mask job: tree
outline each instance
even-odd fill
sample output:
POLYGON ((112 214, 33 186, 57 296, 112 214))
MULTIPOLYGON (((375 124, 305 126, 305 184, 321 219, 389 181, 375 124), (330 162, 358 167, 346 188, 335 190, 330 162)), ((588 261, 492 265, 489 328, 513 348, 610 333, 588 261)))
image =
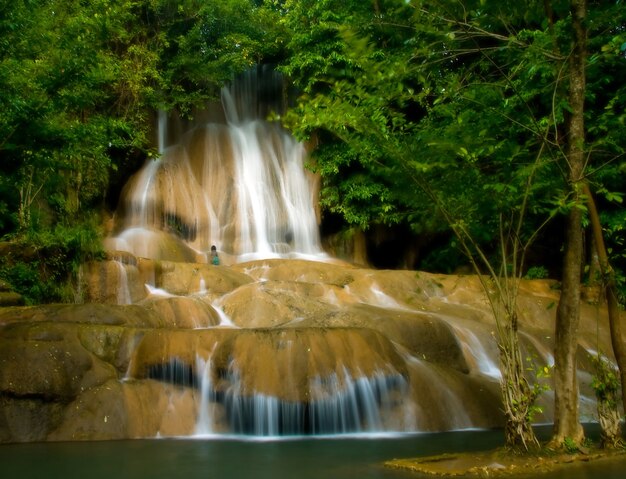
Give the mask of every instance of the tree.
MULTIPOLYGON (((493 66, 495 61, 520 61, 519 52, 495 59, 484 49, 498 36, 484 33, 479 22, 488 20, 480 14, 475 19, 441 16, 446 10, 416 11, 413 24, 404 25, 406 37, 392 53, 377 50, 383 32, 372 33, 373 41, 359 37, 359 30, 368 31, 364 20, 352 31, 341 30, 336 24, 333 39, 342 39, 344 47, 330 58, 347 58, 343 62, 351 67, 330 80, 321 75, 322 85, 307 84, 302 104, 292 119, 304 135, 321 128, 343 142, 352 156, 349 173, 357 172, 362 184, 349 180, 350 200, 370 201, 380 194, 380 217, 393 216, 419 222, 418 210, 435 213, 454 233, 460 245, 482 280, 496 320, 503 373, 502 389, 506 418, 506 439, 508 445, 527 449, 538 443, 530 426, 539 387, 531 386, 524 373, 526 367, 521 358, 517 334, 517 289, 523 266, 525 250, 542 225, 532 228, 524 221, 530 199, 546 186, 532 181, 538 169, 546 167, 544 149, 522 149, 518 143, 520 134, 519 120, 513 138, 490 136, 494 121, 488 114, 495 111, 499 118, 513 118, 512 111, 526 107, 510 78, 493 66), (507 100, 509 111, 498 111, 495 106, 507 100), (498 240, 498 249, 494 252, 483 247, 498 240), (496 77, 488 87, 484 78, 496 77)), ((392 24, 400 25, 398 17, 371 15, 369 26, 374 32, 377 19, 382 18, 383 31, 392 24)), ((536 119, 526 113, 527 129, 542 137, 535 124, 536 119)), ((324 175, 327 160, 325 156, 316 158, 324 175)), ((333 164, 337 170, 345 165, 335 159, 333 164)))
MULTIPOLYGON (((585 80, 586 44, 580 6, 575 2, 571 15, 568 2, 534 2, 504 6, 497 2, 411 2, 412 16, 406 15, 407 4, 389 2, 377 13, 362 11, 356 19, 335 8, 335 15, 343 15, 326 23, 322 48, 307 43, 309 27, 296 22, 300 16, 285 20, 294 29, 292 46, 310 46, 304 54, 293 50, 286 68, 304 92, 288 123, 304 139, 315 133, 322 145, 314 165, 323 177, 322 196, 327 208, 343 214, 347 221, 367 226, 374 221, 407 221, 417 232, 426 225, 443 224, 455 233, 456 241, 479 269, 501 285, 500 296, 494 302, 494 316, 503 318, 499 344, 516 331, 515 280, 524 269, 529 246, 547 239, 541 236, 543 225, 556 215, 565 215, 569 226, 563 272, 563 293, 558 315, 557 349, 555 444, 562 444, 566 437, 580 442, 583 433, 578 420, 575 358, 582 263, 582 183, 585 150, 584 95, 600 95, 601 88, 587 89, 585 80), (570 55, 572 31, 578 48, 570 55), (296 72, 305 71, 303 82, 296 72)), ((531 415, 522 414, 522 426, 506 440, 511 446, 535 443, 526 427, 531 415)), ((600 134, 603 122, 596 119, 594 144, 621 148, 613 135, 600 134)), ((515 338, 507 349, 513 365, 505 382, 518 383, 515 338)), ((508 404, 526 404, 533 394, 523 386, 510 398, 508 404)), ((597 152, 590 157, 594 162, 596 179, 603 163, 597 152)), ((514 407, 507 407, 509 424, 519 424, 514 407)), ((606 42, 607 32, 597 32, 597 43, 606 42)), ((597 116, 607 104, 602 101, 593 110, 597 116)), ((604 16, 614 9, 595 6, 604 16)))
MULTIPOLYGON (((626 384, 626 355, 622 332, 615 274, 609 262, 600 220, 593 196, 588 184, 584 184, 583 189, 586 198, 595 246, 599 260, 601 290, 606 298, 611 336, 613 350, 620 373, 620 380, 616 375, 611 366, 607 362, 600 351, 594 359, 596 374, 593 384, 598 402, 598 412, 602 433, 602 446, 614 448, 622 445, 620 432, 621 424, 617 398, 619 394, 620 384, 626 384)), ((621 388, 622 405, 626 404, 626 388, 621 388)))
POLYGON ((584 172, 584 149, 585 133, 584 120, 585 72, 587 32, 585 26, 586 8, 584 0, 571 0, 571 9, 573 40, 572 52, 569 57, 569 79, 568 100, 571 111, 566 128, 566 157, 568 169, 568 181, 574 205, 568 213, 564 255, 561 293, 557 311, 555 330, 555 366, 554 370, 555 388, 555 410, 553 443, 560 447, 568 438, 578 444, 584 439, 584 433, 579 421, 578 404, 577 367, 576 356, 578 344, 578 326, 580 315, 581 279, 583 260, 583 230, 582 223, 583 213, 582 184, 584 172))
MULTIPOLYGON (((592 115, 587 114, 587 132, 591 155, 606 166, 598 171, 592 165, 593 176, 587 176, 583 187, 593 238, 599 261, 599 277, 591 276, 588 281, 598 281, 602 293, 599 299, 606 299, 613 352, 620 372, 616 379, 613 369, 603 361, 599 366, 597 384, 600 388, 600 404, 605 401, 615 409, 609 413, 618 424, 623 415, 611 395, 619 395, 620 384, 626 384, 626 355, 620 319, 620 303, 625 304, 623 291, 624 279, 623 246, 625 218, 623 208, 612 208, 613 204, 621 204, 624 187, 624 142, 619 140, 616 135, 623 135, 625 125, 624 94, 626 90, 622 82, 616 80, 616 75, 623 75, 626 68, 626 17, 618 2, 613 8, 601 9, 594 3, 588 12, 589 37, 588 44, 591 54, 587 66, 588 102, 585 107, 587 112, 593 111, 592 115), (599 102, 602 108, 591 110, 599 102)), ((621 435, 619 428, 611 430, 610 423, 602 438, 610 445, 615 445, 621 435)), ((622 411, 626 401, 626 388, 621 387, 622 411)))

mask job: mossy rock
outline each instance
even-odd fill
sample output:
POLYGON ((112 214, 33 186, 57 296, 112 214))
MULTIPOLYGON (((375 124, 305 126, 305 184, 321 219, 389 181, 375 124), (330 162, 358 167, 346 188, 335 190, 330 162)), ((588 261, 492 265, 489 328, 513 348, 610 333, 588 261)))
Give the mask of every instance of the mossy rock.
POLYGON ((0 307, 17 306, 21 306, 25 304, 24 297, 18 293, 4 290, 5 291, 0 291, 0 307))

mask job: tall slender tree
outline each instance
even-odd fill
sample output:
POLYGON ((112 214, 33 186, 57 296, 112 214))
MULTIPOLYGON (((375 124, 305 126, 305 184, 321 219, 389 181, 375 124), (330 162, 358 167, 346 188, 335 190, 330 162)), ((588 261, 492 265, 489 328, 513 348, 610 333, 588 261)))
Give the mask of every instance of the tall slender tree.
POLYGON ((579 420, 578 404, 579 404, 576 355, 578 346, 578 328, 580 317, 581 283, 583 260, 583 229, 582 225, 584 202, 583 196, 585 136, 584 117, 585 86, 586 80, 585 70, 587 53, 586 0, 571 0, 570 5, 572 32, 572 50, 569 56, 569 77, 568 100, 571 111, 566 127, 566 156, 568 171, 568 183, 573 204, 567 216, 561 294, 558 306, 555 327, 555 366, 554 370, 555 390, 555 410, 553 443, 559 445, 570 439, 579 444, 584 438, 584 433, 579 420))

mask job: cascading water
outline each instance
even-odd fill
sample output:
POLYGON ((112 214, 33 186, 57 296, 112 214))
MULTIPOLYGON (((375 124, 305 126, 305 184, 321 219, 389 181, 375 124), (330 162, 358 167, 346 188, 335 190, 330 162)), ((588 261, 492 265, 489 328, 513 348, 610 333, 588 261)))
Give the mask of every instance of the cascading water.
POLYGON ((129 292, 128 275, 125 266, 122 262, 118 261, 114 261, 114 263, 118 269, 119 274, 118 283, 117 304, 130 304, 132 303, 130 291, 129 292))
MULTIPOLYGON (((411 400, 401 400, 408 395, 409 386, 407 380, 400 374, 391 374, 381 371, 370 376, 354 375, 344 367, 341 376, 334 374, 324 377, 316 376, 310 379, 307 389, 308 402, 283 400, 277 397, 258 392, 248 393, 244 389, 240 370, 232 361, 226 375, 218 380, 230 384, 225 390, 218 390, 214 377, 213 362, 210 355, 207 360, 197 356, 196 363, 199 398, 196 428, 196 435, 209 435, 215 433, 214 416, 216 410, 222 407, 227 430, 231 433, 257 436, 316 435, 342 434, 389 431, 410 431, 414 427, 411 400)), ((175 367, 167 368, 165 375, 161 369, 153 376, 170 382, 184 380, 189 376, 177 361, 175 367)))
POLYGON ((453 328, 455 335, 459 338, 459 342, 467 360, 475 365, 475 369, 480 373, 498 380, 502 380, 502 374, 498 365, 498 358, 494 351, 493 357, 488 353, 488 349, 485 347, 485 343, 490 342, 495 350, 495 340, 487 334, 482 335, 487 339, 479 340, 478 331, 473 331, 471 328, 462 326, 448 319, 448 324, 453 328))
MULTIPOLYGON (((103 263, 85 265, 85 290, 97 294, 110 304, 57 305, 0 312, 0 323, 8 334, 1 338, 0 355, 5 390, 15 384, 14 400, 27 415, 11 417, 12 422, 0 422, 0 432, 17 440, 56 440, 223 435, 318 435, 448 431, 453 429, 501 427, 503 419, 493 320, 475 277, 447 277, 407 271, 377 271, 329 262, 290 260, 266 260, 223 268, 207 264, 146 260, 120 254, 103 263), (43 435, 29 436, 22 431, 37 430, 51 420, 49 405, 34 410, 31 398, 48 394, 51 382, 57 390, 67 390, 69 395, 51 399, 55 421, 43 435), (119 305, 118 286, 127 282, 119 276, 123 264, 133 305, 119 305), (36 363, 41 374, 21 374, 36 363)), ((548 282, 530 282, 520 301, 521 352, 535 370, 554 364, 550 351, 554 326, 553 294, 548 282)), ((579 354, 580 412, 585 421, 594 420, 595 406, 592 384, 593 365, 579 354)), ((607 352, 611 345, 607 330, 595 338, 597 310, 588 305, 581 320, 586 336, 580 346, 607 352)), ((551 422, 553 398, 547 393, 539 399, 544 412, 535 417, 538 422, 551 422)))
POLYGON ((129 181, 122 195, 115 235, 106 242, 107 249, 126 251, 140 257, 189 261, 206 260, 206 254, 213 244, 231 262, 274 257, 325 257, 321 249, 315 210, 317 187, 317 178, 305 170, 306 149, 278 124, 266 120, 268 113, 282 110, 282 78, 276 72, 267 72, 260 67, 243 75, 230 86, 223 88, 221 108, 224 121, 198 123, 174 142, 168 143, 168 116, 160 111, 158 119, 158 141, 160 158, 148 160, 142 169, 129 181))

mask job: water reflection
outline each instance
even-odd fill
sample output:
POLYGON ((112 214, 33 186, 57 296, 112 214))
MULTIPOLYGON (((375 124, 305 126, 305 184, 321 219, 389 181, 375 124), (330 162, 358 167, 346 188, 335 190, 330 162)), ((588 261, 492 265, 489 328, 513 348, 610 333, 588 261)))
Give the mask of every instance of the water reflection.
MULTIPOLYGON (((413 435, 310 438, 277 441, 228 439, 176 440, 151 440, 0 445, 0 461, 3 470, 2 477, 26 479, 44 477, 48 478, 135 479, 151 478, 220 479, 250 478, 261 479, 350 479, 421 478, 426 477, 383 468, 382 462, 392 458, 420 456, 440 453, 489 449, 501 445, 502 431, 466 431, 446 433, 413 435)), ((542 479, 584 479, 597 478, 612 479, 623 478, 626 465, 625 459, 617 462, 586 464, 545 476, 542 479)), ((548 437, 549 429, 539 429, 539 434, 548 437)), ((592 428, 591 435, 597 434, 592 428)))

